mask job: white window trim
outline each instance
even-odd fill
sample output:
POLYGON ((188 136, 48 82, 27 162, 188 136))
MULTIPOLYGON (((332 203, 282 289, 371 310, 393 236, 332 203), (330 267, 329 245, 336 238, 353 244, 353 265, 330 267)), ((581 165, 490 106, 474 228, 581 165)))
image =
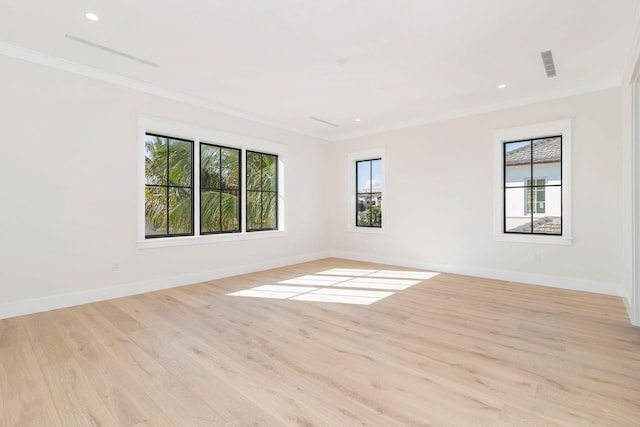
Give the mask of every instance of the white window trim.
POLYGON ((222 242, 286 236, 285 170, 287 155, 287 146, 270 141, 210 129, 157 117, 142 115, 138 115, 138 128, 137 132, 138 152, 138 188, 137 213, 138 217, 137 238, 137 248, 142 249, 215 243, 222 242), (145 239, 145 141, 147 133, 151 133, 181 138, 194 141, 194 150, 193 154, 194 164, 194 205, 194 235, 145 239), (242 200, 241 207, 241 232, 216 234, 199 235, 200 223, 200 195, 199 183, 200 165, 199 146, 200 142, 241 149, 242 172, 241 187, 242 200), (246 207, 246 177, 245 162, 246 150, 278 155, 278 230, 271 230, 247 232, 245 223, 246 207))
POLYGON ((571 179, 571 149, 572 143, 571 138, 572 118, 550 122, 546 122, 523 126, 496 130, 494 134, 494 210, 493 239, 499 241, 544 244, 571 245, 573 240, 572 228, 571 179), (528 235, 504 233, 503 228, 504 203, 503 190, 504 181, 503 148, 504 142, 541 138, 556 135, 562 135, 562 141, 562 236, 528 235))
POLYGON ((348 194, 347 224, 349 232, 353 232, 379 234, 384 234, 385 220, 387 214, 383 203, 382 219, 382 223, 381 227, 357 227, 355 222, 356 210, 356 161, 376 159, 378 158, 382 159, 382 181, 381 190, 384 200, 386 181, 386 168, 385 149, 381 148, 348 153, 347 160, 347 184, 349 189, 348 194))

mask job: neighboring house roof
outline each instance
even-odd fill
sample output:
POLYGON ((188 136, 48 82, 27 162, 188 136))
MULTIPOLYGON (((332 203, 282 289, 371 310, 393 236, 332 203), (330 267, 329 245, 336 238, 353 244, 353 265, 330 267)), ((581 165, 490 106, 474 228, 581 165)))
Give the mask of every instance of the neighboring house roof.
MULTIPOLYGON (((533 232, 536 233, 541 234, 560 235, 562 230, 561 225, 561 217, 544 217, 542 218, 537 218, 533 220, 533 232)), ((513 228, 506 231, 510 232, 531 233, 531 223, 513 228)))
MULTIPOLYGON (((545 139, 535 140, 533 144, 533 161, 535 164, 546 163, 560 162, 561 156, 561 146, 560 137, 554 137, 545 139)), ((505 166, 512 166, 530 164, 531 162, 531 145, 525 145, 525 146, 518 148, 506 153, 505 158, 505 166)))

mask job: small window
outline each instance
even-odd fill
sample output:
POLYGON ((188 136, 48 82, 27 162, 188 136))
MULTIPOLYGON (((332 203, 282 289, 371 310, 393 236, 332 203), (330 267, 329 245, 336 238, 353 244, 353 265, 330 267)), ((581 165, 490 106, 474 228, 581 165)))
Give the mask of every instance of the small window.
POLYGON ((543 235, 552 235, 561 236, 563 232, 563 214, 562 193, 563 189, 562 174, 562 135, 518 141, 503 142, 504 188, 504 233, 543 235))
POLYGON ((382 158, 374 159, 356 161, 356 214, 355 225, 358 227, 367 227, 382 228, 382 158))
POLYGON ((228 233, 241 231, 240 218, 240 181, 241 171, 240 150, 204 143, 200 143, 200 234, 228 233))
POLYGON ((278 156, 274 155, 251 151, 246 151, 246 230, 251 231, 274 230, 278 230, 278 173, 277 169, 278 161, 278 156))
POLYGON ((146 134, 145 145, 145 234, 146 238, 193 235, 193 141, 150 134, 146 134))

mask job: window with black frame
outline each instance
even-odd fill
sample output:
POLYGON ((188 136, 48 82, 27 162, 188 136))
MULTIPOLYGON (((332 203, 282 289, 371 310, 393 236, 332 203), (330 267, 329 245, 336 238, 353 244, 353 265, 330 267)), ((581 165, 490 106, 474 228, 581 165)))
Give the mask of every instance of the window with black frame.
POLYGON ((253 151, 246 151, 246 231, 253 231, 274 230, 278 229, 278 155, 262 153, 253 151))
POLYGON ((373 159, 356 161, 356 211, 355 225, 358 227, 365 227, 382 228, 382 158, 373 159))
POLYGON ((503 188, 504 212, 503 233, 545 235, 562 235, 562 136, 553 136, 542 138, 503 142, 503 188))
POLYGON ((200 143, 200 234, 231 233, 241 231, 240 220, 240 202, 241 150, 237 149, 204 143, 200 143))
POLYGON ((145 236, 148 238, 193 235, 193 141, 186 140, 147 133, 145 139, 145 236))

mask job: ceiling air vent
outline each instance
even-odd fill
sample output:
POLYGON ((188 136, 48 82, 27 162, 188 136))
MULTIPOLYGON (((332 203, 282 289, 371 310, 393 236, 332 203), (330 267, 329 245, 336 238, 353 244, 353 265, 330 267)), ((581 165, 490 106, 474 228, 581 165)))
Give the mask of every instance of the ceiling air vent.
POLYGON ((76 42, 81 43, 94 48, 116 55, 150 66, 155 67, 159 67, 159 65, 136 56, 131 55, 94 42, 69 34, 65 34, 65 38, 76 42))
POLYGON ((310 119, 335 127, 339 127, 339 125, 322 119, 313 116, 309 116, 310 119))
POLYGON ((549 49, 548 51, 545 51, 541 52, 541 55, 546 74, 548 78, 555 77, 556 75, 556 70, 553 58, 552 53, 549 49))

